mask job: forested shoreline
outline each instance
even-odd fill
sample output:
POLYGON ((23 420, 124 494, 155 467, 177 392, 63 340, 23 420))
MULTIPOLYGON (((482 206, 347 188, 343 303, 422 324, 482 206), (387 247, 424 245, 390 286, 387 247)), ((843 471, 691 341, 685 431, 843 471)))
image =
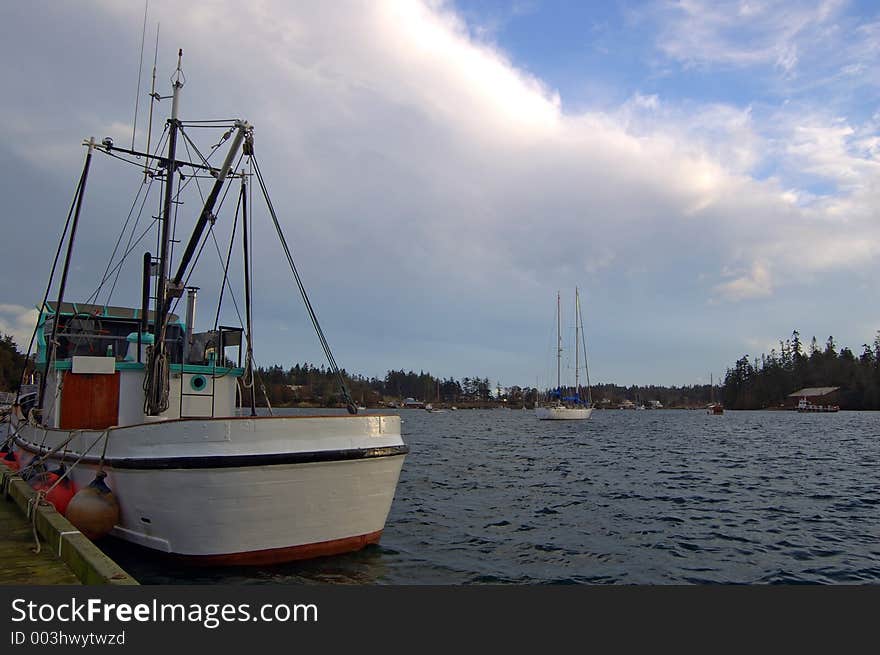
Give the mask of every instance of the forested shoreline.
POLYGON ((871 344, 862 344, 862 351, 857 357, 849 347, 839 347, 830 335, 822 348, 814 336, 809 345, 805 347, 796 329, 789 338, 779 342, 779 348, 753 359, 744 354, 727 372, 723 383, 722 398, 725 406, 731 409, 761 409, 779 407, 790 393, 809 387, 839 387, 838 397, 841 409, 860 410, 880 410, 880 331, 871 344))
MULTIPOLYGON (((796 329, 789 339, 779 341, 779 348, 758 357, 742 356, 724 375, 723 382, 712 389, 708 383, 682 386, 593 384, 590 389, 593 404, 600 408, 614 408, 624 405, 659 405, 665 408, 702 408, 712 400, 721 400, 728 409, 778 409, 790 394, 804 387, 840 387, 839 402, 842 409, 880 410, 880 331, 872 344, 865 344, 857 357, 849 347, 839 347, 832 336, 820 347, 815 337, 805 347, 796 329)), ((425 371, 390 370, 381 378, 349 373, 343 369, 342 374, 356 404, 374 407, 399 403, 407 398, 437 404, 464 407, 506 406, 515 408, 532 407, 544 391, 533 387, 505 386, 500 381, 477 375, 458 379, 437 377, 425 371)), ((338 407, 345 405, 338 379, 328 367, 298 362, 288 369, 278 365, 256 368, 255 393, 257 405, 338 407)), ((0 341, 0 391, 15 390, 26 360, 10 336, 4 335, 0 341)), ((569 388, 563 392, 571 396, 575 389, 569 388)))

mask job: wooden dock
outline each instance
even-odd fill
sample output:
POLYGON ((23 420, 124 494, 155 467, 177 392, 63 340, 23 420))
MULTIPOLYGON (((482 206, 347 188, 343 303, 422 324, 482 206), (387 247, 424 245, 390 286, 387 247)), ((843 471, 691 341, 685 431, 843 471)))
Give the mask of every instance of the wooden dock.
POLYGON ((5 478, 4 493, 0 494, 0 584, 66 585, 71 584, 138 585, 137 581, 121 568, 78 530, 50 504, 44 503, 34 508, 36 492, 16 474, 10 475, 10 470, 0 463, 0 473, 5 478), (40 553, 33 552, 36 544, 33 532, 35 527, 41 543, 40 553))
POLYGON ((40 553, 34 553, 35 542, 32 526, 12 500, 0 497, 0 585, 77 585, 81 584, 78 578, 47 544, 42 544, 40 553))

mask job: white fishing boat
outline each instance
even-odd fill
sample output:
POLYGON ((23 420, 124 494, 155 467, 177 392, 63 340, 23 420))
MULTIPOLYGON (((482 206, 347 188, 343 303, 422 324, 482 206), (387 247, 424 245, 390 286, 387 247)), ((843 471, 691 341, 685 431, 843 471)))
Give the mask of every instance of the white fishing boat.
MULTIPOLYGON (((101 475, 118 502, 119 515, 109 534, 148 548, 213 564, 261 564, 353 551, 380 540, 408 448, 401 436, 401 418, 393 414, 359 415, 322 332, 291 255, 254 152, 253 127, 246 121, 183 121, 178 114, 184 80, 179 64, 173 81, 171 115, 166 124, 162 153, 116 147, 110 139, 88 141, 84 168, 65 231, 67 246, 55 302, 49 301, 52 278, 43 300, 35 336, 40 393, 14 407, 7 459, 54 468, 61 464, 80 490, 101 475), (349 414, 294 416, 257 415, 252 342, 251 289, 253 262, 249 208, 252 180, 266 201, 266 208, 321 345, 338 380, 349 414), (133 164, 134 174, 162 199, 155 229, 158 257, 145 252, 139 272, 143 295, 129 306, 71 302, 63 297, 77 234, 88 173, 93 156, 102 154, 133 164), (231 254, 239 220, 246 319, 237 327, 218 325, 196 333, 196 283, 217 269, 198 265, 203 245, 214 226, 234 214, 228 250, 231 254), (181 160, 175 147, 183 141, 189 154, 196 131, 229 147, 221 165, 199 154, 195 161, 181 160), (182 230, 187 209, 180 188, 204 202, 186 246, 172 253, 173 229, 182 230), (186 292, 184 320, 172 311, 186 292), (223 203, 234 182, 240 188, 228 194, 233 202, 223 203), (195 191, 206 179, 211 191, 195 191), (189 128, 218 127, 220 132, 189 128)), ((230 284, 223 276, 218 306, 230 284)), ((133 246, 124 256, 140 256, 133 246)))
POLYGON ((557 296, 557 387, 549 392, 547 402, 536 407, 535 411, 537 419, 544 420, 581 420, 590 418, 593 411, 587 365, 585 339, 583 335, 583 324, 578 291, 576 287, 575 298, 575 385, 573 395, 566 395, 567 391, 561 385, 562 346, 561 327, 561 302, 559 292, 557 296), (580 394, 581 390, 579 377, 580 365, 579 354, 583 347, 584 361, 584 366, 587 373, 586 398, 582 399, 580 394))

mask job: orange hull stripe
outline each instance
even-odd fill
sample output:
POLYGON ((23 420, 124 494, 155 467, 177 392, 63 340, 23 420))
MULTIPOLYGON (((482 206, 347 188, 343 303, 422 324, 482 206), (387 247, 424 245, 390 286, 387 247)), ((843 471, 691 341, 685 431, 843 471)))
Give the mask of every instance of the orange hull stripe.
POLYGON ((209 555, 189 555, 169 554, 174 558, 189 564, 211 566, 234 565, 268 565, 340 554, 357 551, 370 544, 379 543, 382 533, 382 529, 368 534, 309 544, 240 553, 209 555))

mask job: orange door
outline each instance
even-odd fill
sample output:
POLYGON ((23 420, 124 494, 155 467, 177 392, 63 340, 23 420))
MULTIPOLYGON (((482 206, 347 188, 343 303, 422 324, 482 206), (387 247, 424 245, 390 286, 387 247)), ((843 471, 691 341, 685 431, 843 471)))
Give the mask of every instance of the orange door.
POLYGON ((65 429, 103 429, 117 424, 119 405, 119 371, 112 374, 76 374, 66 372, 63 379, 60 428, 65 429))

